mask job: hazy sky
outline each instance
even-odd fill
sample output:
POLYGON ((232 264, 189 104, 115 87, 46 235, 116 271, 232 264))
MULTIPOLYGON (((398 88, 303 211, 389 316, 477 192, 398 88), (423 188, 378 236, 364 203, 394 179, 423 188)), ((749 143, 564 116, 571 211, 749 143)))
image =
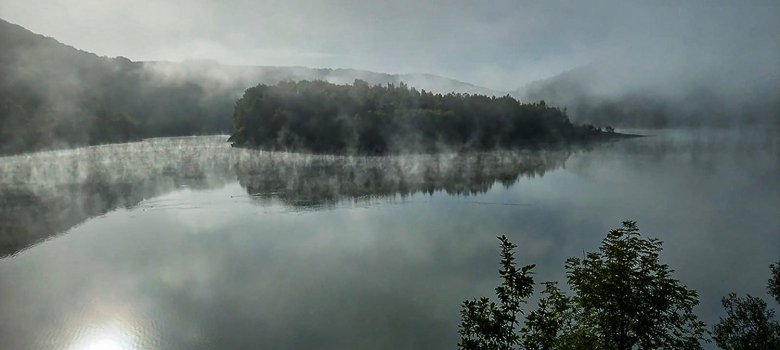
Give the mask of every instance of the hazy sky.
POLYGON ((689 1, 613 2, 592 1, 580 2, 464 1, 460 0, 412 1, 337 0, 333 1, 265 0, 150 0, 1 0, 0 17, 78 48, 108 56, 125 56, 135 60, 158 60, 211 59, 227 63, 257 65, 300 65, 312 67, 353 68, 392 73, 433 73, 464 80, 496 89, 513 89, 531 81, 548 77, 580 65, 622 57, 629 62, 640 60, 671 68, 671 75, 704 65, 722 71, 734 71, 758 65, 777 67, 780 55, 780 2, 775 0, 746 2, 689 1))

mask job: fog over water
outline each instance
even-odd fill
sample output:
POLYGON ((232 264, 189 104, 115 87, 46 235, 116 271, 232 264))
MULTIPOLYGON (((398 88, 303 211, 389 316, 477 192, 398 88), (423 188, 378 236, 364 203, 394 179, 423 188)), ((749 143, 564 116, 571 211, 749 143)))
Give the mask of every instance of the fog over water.
POLYGON ((219 137, 161 139, 0 158, 0 239, 3 249, 0 265, 0 348, 89 348, 101 344, 123 349, 261 348, 455 348, 459 306, 463 299, 490 294, 497 281, 497 235, 504 233, 517 243, 519 263, 537 263, 536 281, 563 280, 563 260, 596 249, 607 231, 626 219, 636 219, 642 232, 665 241, 662 260, 677 270, 675 277, 700 293, 701 304, 696 313, 711 325, 722 313, 718 299, 731 291, 763 296, 770 262, 777 260, 780 249, 780 193, 777 131, 659 130, 655 136, 594 145, 588 149, 379 157, 333 157, 232 149, 219 137))
POLYGON ((656 3, 646 2, 597 1, 586 4, 497 1, 485 4, 468 1, 363 1, 345 0, 327 3, 308 1, 166 1, 7 0, 0 3, 0 42, 6 49, 0 53, 0 154, 132 140, 144 137, 231 133, 233 104, 247 87, 287 80, 320 79, 343 84, 360 78, 372 84, 400 83, 438 93, 475 93, 500 96, 509 94, 525 102, 545 101, 552 106, 566 108, 572 121, 600 126, 645 127, 779 125, 780 114, 780 22, 778 1, 656 3), (44 39, 33 32, 58 40, 44 39))
MULTIPOLYGON (((222 2, 207 0, 1 0, 0 22, 0 349, 455 349, 462 300, 491 295, 498 281, 498 235, 505 234, 518 245, 518 263, 535 265, 535 281, 565 281, 564 260, 596 250, 608 231, 628 219, 636 220, 642 233, 664 241, 662 260, 676 270, 674 277, 699 293, 698 316, 711 326, 724 314, 719 300, 730 292, 765 297, 770 263, 780 260, 780 1, 634 1, 543 2, 517 1, 238 0, 222 2), (572 122, 648 136, 541 150, 363 156, 316 155, 231 148, 227 136, 243 126, 233 118, 237 101, 251 86, 309 79, 350 85, 358 78, 371 85, 391 84, 436 93, 510 95, 522 102, 561 109, 572 122)), ((467 116, 484 123, 478 108, 467 116)))

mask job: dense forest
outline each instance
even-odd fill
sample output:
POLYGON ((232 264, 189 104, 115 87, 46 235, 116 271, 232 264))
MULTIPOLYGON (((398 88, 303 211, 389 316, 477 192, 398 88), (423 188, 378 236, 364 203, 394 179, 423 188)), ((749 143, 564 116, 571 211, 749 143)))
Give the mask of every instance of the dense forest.
POLYGON ((266 149, 338 154, 345 153, 376 154, 470 149, 479 150, 525 147, 554 143, 569 143, 616 135, 588 125, 578 126, 571 123, 564 110, 548 106, 543 102, 524 104, 509 96, 499 97, 455 93, 439 94, 408 87, 404 84, 372 85, 356 79, 352 85, 338 85, 322 81, 282 82, 273 86, 261 85, 248 89, 236 105, 234 115, 235 132, 231 138, 234 146, 258 147, 266 149))
POLYGON ((273 84, 286 80, 318 79, 336 82, 349 82, 358 78, 377 84, 405 82, 436 91, 452 91, 490 93, 487 89, 450 79, 428 75, 394 75, 347 69, 315 69, 303 67, 232 66, 207 61, 165 62, 136 62, 123 57, 103 57, 71 47, 0 19, 0 137, 0 154, 134 140, 147 137, 223 134, 232 132, 231 115, 235 101, 245 89, 259 83, 273 84))

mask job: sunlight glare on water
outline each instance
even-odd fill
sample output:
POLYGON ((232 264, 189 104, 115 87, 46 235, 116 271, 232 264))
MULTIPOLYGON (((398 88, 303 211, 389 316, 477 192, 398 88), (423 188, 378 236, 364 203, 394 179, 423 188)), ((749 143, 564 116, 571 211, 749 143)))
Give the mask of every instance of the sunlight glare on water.
POLYGON ((79 336, 74 344, 68 349, 73 350, 134 350, 138 349, 135 345, 135 336, 129 332, 119 327, 105 327, 88 330, 85 334, 79 336))

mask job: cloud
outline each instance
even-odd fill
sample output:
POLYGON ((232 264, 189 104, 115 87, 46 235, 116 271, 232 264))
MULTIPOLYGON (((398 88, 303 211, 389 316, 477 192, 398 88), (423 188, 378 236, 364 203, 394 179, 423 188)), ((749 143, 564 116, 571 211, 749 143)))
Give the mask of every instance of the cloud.
POLYGON ((451 76, 505 91, 585 63, 619 57, 657 63, 669 75, 689 72, 690 68, 705 67, 739 77, 744 65, 757 66, 771 64, 780 51, 776 38, 780 35, 780 4, 768 0, 745 3, 695 2, 677 3, 600 1, 586 3, 495 1, 488 4, 471 1, 368 1, 346 0, 325 2, 313 1, 246 1, 216 2, 203 0, 129 1, 8 0, 0 4, 0 10, 6 19, 80 48, 110 56, 121 55, 137 60, 179 60, 204 58, 237 64, 266 65, 300 65, 316 67, 345 67, 395 73, 425 72, 451 76))

